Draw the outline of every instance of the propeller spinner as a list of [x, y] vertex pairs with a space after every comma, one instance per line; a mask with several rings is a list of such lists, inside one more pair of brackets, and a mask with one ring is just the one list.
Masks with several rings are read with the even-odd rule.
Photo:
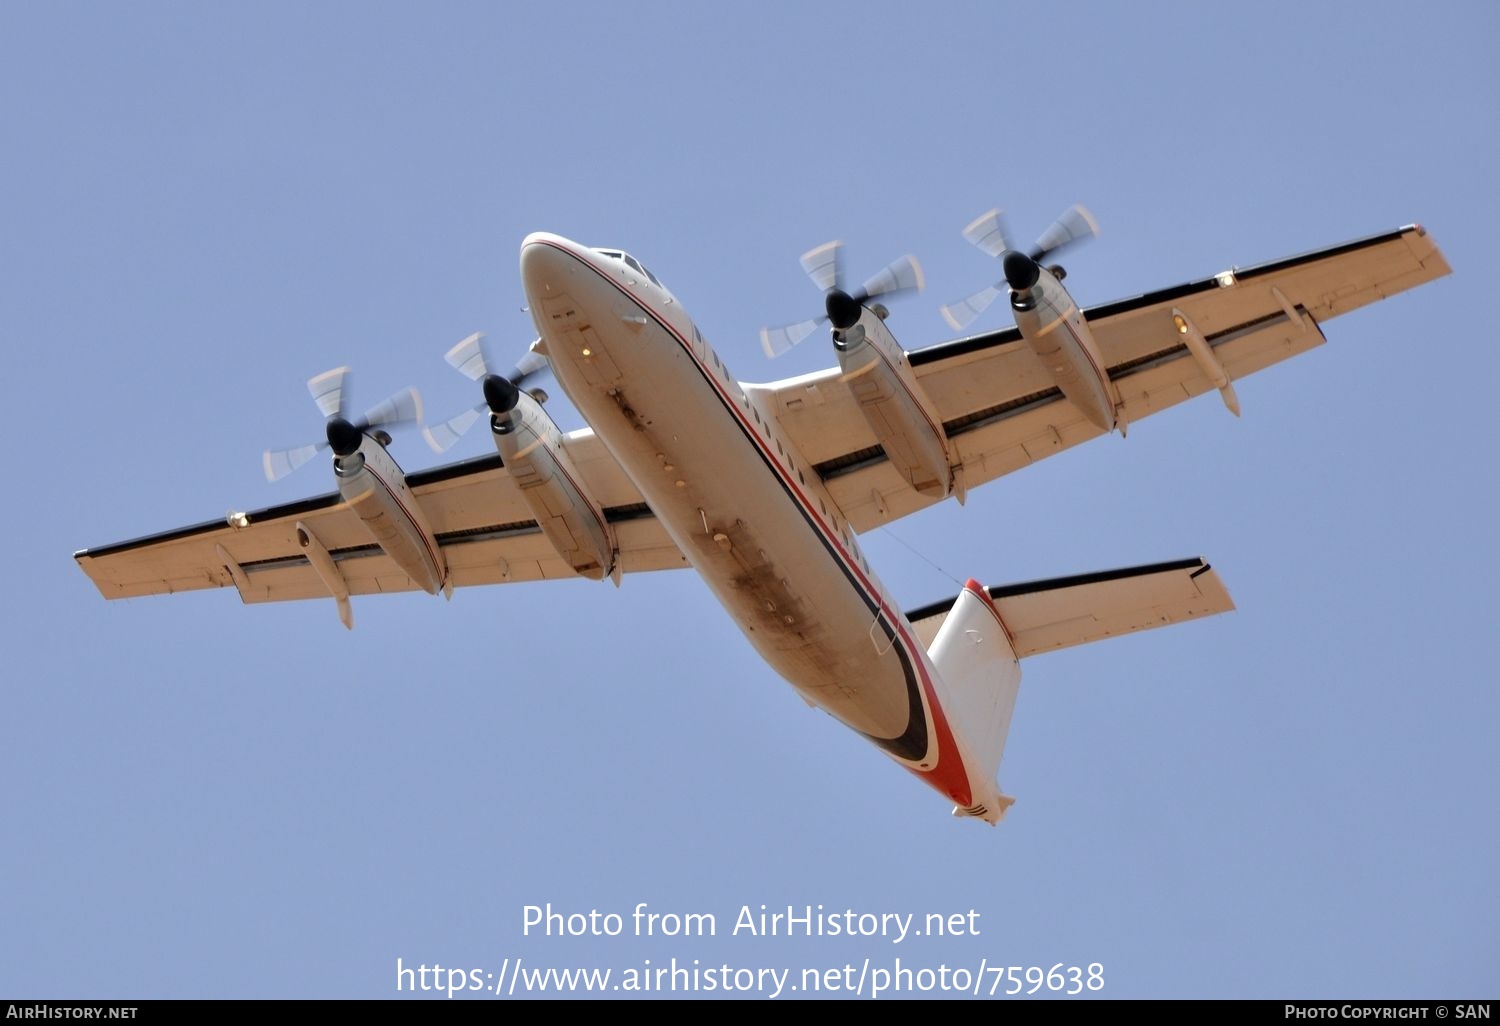
[[962, 330], [983, 313], [1007, 286], [1013, 292], [1023, 292], [1033, 287], [1039, 279], [1043, 260], [1073, 244], [1098, 234], [1098, 225], [1092, 214], [1083, 205], [1074, 205], [1049, 226], [1027, 252], [1014, 249], [1008, 244], [1002, 211], [995, 209], [983, 214], [963, 230], [964, 237], [983, 252], [1001, 260], [1004, 278], [1003, 282], [989, 285], [961, 300], [941, 308], [942, 315], [953, 329]]
[[534, 350], [525, 354], [508, 375], [501, 376], [489, 370], [494, 365], [487, 353], [483, 333], [475, 333], [460, 341], [445, 356], [446, 362], [470, 379], [481, 382], [484, 396], [483, 402], [438, 425], [424, 429], [424, 436], [434, 451], [442, 453], [456, 443], [486, 411], [497, 417], [513, 411], [518, 402], [523, 381], [547, 367], [546, 359]]
[[308, 389], [326, 420], [324, 441], [288, 449], [266, 451], [263, 456], [263, 469], [269, 481], [277, 481], [304, 465], [323, 449], [331, 449], [337, 457], [348, 457], [358, 450], [363, 437], [374, 430], [383, 434], [386, 429], [419, 421], [422, 415], [420, 396], [414, 388], [408, 388], [391, 396], [356, 420], [351, 418], [346, 408], [351, 373], [347, 366], [321, 373], [308, 381]]
[[925, 283], [921, 267], [914, 257], [907, 255], [893, 262], [852, 291], [845, 288], [842, 265], [843, 242], [833, 241], [816, 248], [801, 256], [802, 267], [817, 287], [825, 291], [825, 313], [823, 317], [777, 328], [761, 329], [762, 346], [769, 357], [775, 358], [807, 338], [824, 322], [839, 330], [847, 330], [858, 322], [862, 308], [873, 299], [900, 295], [920, 291]]

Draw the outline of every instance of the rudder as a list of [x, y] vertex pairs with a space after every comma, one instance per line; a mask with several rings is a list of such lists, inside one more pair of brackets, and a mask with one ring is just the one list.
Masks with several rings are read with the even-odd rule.
[[950, 724], [959, 736], [971, 766], [971, 782], [976, 784], [973, 807], [954, 809], [955, 815], [970, 815], [996, 824], [1015, 799], [1000, 793], [996, 780], [1020, 684], [1020, 666], [1009, 635], [984, 587], [971, 579], [947, 611], [927, 651], [940, 679]]

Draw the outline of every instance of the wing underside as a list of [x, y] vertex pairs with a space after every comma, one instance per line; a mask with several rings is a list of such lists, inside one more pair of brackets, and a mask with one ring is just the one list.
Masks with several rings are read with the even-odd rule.
[[[1449, 273], [1444, 257], [1420, 227], [1411, 226], [1344, 245], [1220, 275], [1084, 310], [1131, 424], [1215, 387], [1176, 329], [1173, 315], [1179, 311], [1193, 322], [1232, 381], [1322, 344], [1322, 321]], [[352, 595], [411, 590], [417, 586], [373, 542], [356, 515], [333, 493], [78, 553], [74, 557], [107, 599], [235, 586], [246, 603], [322, 597], [329, 594], [297, 542], [300, 523], [328, 549]], [[936, 405], [969, 489], [1101, 434], [1061, 393], [1014, 328], [944, 343], [907, 354], [920, 384]], [[574, 570], [553, 551], [498, 457], [492, 454], [408, 476], [458, 587], [574, 577]], [[864, 532], [935, 502], [913, 490], [886, 458], [836, 369], [770, 384], [745, 386], [826, 482], [853, 529]], [[564, 446], [617, 534], [625, 573], [683, 567], [687, 563], [635, 488], [591, 431], [568, 434]]]
[[[1083, 311], [1132, 423], [1215, 388], [1209, 374], [1192, 354], [1173, 318], [1178, 311], [1199, 330], [1232, 382], [1324, 343], [1322, 321], [1449, 273], [1447, 262], [1422, 228], [1413, 226], [1288, 259], [1241, 269]], [[1102, 434], [1062, 394], [1015, 328], [932, 346], [907, 354], [920, 384], [937, 406], [949, 439], [956, 446], [966, 487], [971, 488]], [[836, 369], [747, 389], [767, 408], [824, 480], [855, 530], [864, 532], [936, 502], [910, 488], [884, 455]]]
[[[334, 492], [298, 502], [245, 513], [144, 538], [75, 553], [75, 559], [107, 599], [234, 586], [246, 603], [329, 597], [329, 593], [299, 544], [297, 526], [304, 525], [329, 551], [351, 595], [415, 590], [417, 586], [372, 540], [354, 512]], [[572, 567], [553, 550], [497, 455], [491, 455], [409, 475], [407, 481], [434, 530], [455, 587], [577, 577]], [[624, 573], [684, 567], [687, 563], [647, 505], [589, 431], [568, 436], [568, 450], [616, 532]]]
[[[1234, 605], [1216, 572], [1200, 558], [986, 588], [1019, 658], [1129, 633], [1186, 621], [1232, 610]], [[907, 614], [923, 644], [930, 645], [955, 601], [950, 599]]]

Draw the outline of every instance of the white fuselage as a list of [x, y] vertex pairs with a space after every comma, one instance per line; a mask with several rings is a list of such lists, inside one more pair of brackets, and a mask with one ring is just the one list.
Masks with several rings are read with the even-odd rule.
[[533, 234], [522, 244], [521, 273], [542, 343], [559, 383], [636, 486], [670, 535], [764, 659], [808, 700], [863, 734], [961, 807], [990, 797], [996, 784], [975, 772], [969, 746], [944, 716], [945, 690], [904, 615], [872, 572], [840, 510], [809, 464], [780, 435], [772, 411], [760, 409], [709, 347], [674, 297], [636, 264], [549, 234]]

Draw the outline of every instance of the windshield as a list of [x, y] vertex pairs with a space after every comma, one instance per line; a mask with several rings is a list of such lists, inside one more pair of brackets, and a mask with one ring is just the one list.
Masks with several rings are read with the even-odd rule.
[[618, 250], [600, 248], [596, 250], [600, 255], [621, 261], [634, 270], [645, 275], [654, 285], [664, 288], [659, 280], [650, 270], [628, 253]]

